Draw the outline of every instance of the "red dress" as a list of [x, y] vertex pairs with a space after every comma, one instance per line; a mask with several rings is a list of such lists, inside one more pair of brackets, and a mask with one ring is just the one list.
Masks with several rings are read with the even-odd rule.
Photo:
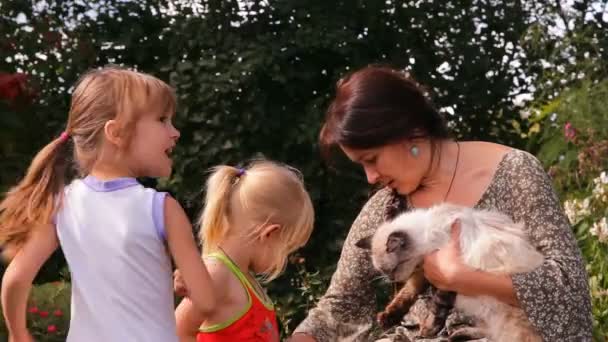
[[234, 341], [245, 342], [279, 342], [279, 333], [274, 308], [271, 303], [265, 303], [259, 297], [250, 282], [240, 270], [226, 255], [218, 253], [214, 253], [208, 256], [213, 257], [225, 264], [239, 280], [247, 292], [248, 298], [248, 305], [242, 312], [226, 322], [221, 323], [206, 327], [201, 327], [197, 336], [197, 342], [230, 342]]

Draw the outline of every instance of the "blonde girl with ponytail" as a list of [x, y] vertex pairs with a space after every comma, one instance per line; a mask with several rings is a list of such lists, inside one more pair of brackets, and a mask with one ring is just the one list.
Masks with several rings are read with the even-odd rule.
[[262, 160], [253, 162], [246, 168], [236, 168], [229, 166], [216, 166], [207, 183], [205, 205], [200, 220], [200, 237], [203, 247], [203, 255], [216, 289], [217, 309], [208, 314], [201, 313], [188, 295], [193, 289], [183, 283], [180, 273], [176, 275], [175, 283], [176, 291], [188, 293], [176, 310], [179, 341], [213, 342], [220, 341], [251, 341], [269, 342], [280, 341], [273, 304], [257, 281], [255, 276], [261, 276], [264, 282], [269, 282], [281, 274], [287, 262], [288, 255], [304, 245], [311, 235], [314, 221], [314, 212], [311, 200], [304, 186], [301, 174], [295, 169], [275, 162]]
[[178, 202], [164, 193], [145, 188], [137, 182], [136, 177], [168, 177], [172, 167], [171, 153], [180, 135], [171, 122], [175, 109], [175, 95], [167, 84], [151, 75], [114, 67], [106, 67], [91, 71], [82, 76], [74, 89], [65, 131], [46, 146], [35, 156], [24, 178], [8, 192], [0, 204], [0, 242], [8, 259], [12, 259], [3, 277], [1, 298], [3, 311], [11, 341], [32, 341], [26, 326], [26, 305], [33, 278], [50, 255], [61, 245], [69, 267], [72, 281], [71, 318], [67, 341], [177, 341], [174, 311], [171, 256], [180, 269], [185, 283], [193, 289], [190, 298], [203, 313], [215, 307], [212, 283], [205, 265], [201, 262], [188, 219]]

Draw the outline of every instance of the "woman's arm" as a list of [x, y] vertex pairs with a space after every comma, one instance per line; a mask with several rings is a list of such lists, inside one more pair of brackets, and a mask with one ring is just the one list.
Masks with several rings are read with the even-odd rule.
[[34, 230], [26, 243], [17, 253], [7, 268], [3, 277], [2, 282], [1, 300], [4, 318], [8, 329], [9, 335], [13, 341], [32, 341], [27, 329], [26, 322], [26, 306], [33, 280], [44, 263], [58, 247], [58, 242], [54, 225], [49, 224]]
[[169, 249], [188, 289], [190, 298], [202, 315], [211, 315], [216, 308], [216, 291], [208, 271], [202, 259], [196, 246], [190, 222], [182, 208], [174, 198], [167, 196], [165, 200], [165, 219], [164, 219]]
[[358, 248], [354, 245], [359, 239], [371, 235], [384, 220], [387, 204], [391, 197], [389, 190], [381, 190], [374, 195], [364, 207], [353, 224], [343, 246], [341, 256], [329, 287], [325, 294], [308, 314], [307, 318], [296, 328], [292, 341], [314, 341], [321, 342], [342, 340], [363, 341], [369, 340], [368, 335], [374, 321], [376, 306], [375, 290], [371, 281], [379, 274], [373, 269], [368, 252]]
[[502, 210], [507, 213], [511, 213], [515, 221], [524, 223], [532, 243], [545, 257], [544, 264], [532, 272], [512, 275], [512, 280], [515, 292], [519, 302], [531, 322], [546, 341], [590, 341], [592, 332], [592, 314], [590, 292], [585, 264], [570, 225], [549, 178], [539, 161], [530, 154], [522, 152], [513, 168], [513, 174], [510, 178], [510, 193], [506, 194], [505, 202], [510, 205], [511, 211]]

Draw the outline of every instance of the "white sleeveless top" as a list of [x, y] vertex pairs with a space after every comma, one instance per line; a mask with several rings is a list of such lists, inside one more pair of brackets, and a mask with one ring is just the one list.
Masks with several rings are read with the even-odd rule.
[[67, 342], [110, 342], [115, 341], [152, 342], [177, 342], [173, 292], [171, 260], [165, 244], [164, 215], [164, 200], [166, 194], [145, 188], [133, 178], [120, 178], [105, 182], [89, 176], [83, 179], [74, 181], [66, 188], [62, 206], [54, 219], [60, 244], [70, 269], [72, 283], [71, 316]]

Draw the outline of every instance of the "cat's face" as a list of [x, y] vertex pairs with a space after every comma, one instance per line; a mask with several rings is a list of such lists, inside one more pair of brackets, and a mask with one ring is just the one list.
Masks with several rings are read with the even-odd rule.
[[398, 222], [394, 221], [382, 224], [378, 229], [374, 235], [362, 239], [356, 243], [358, 247], [371, 250], [371, 254], [373, 266], [385, 275], [392, 281], [403, 281], [407, 280], [422, 261], [423, 255], [416, 249], [416, 241], [412, 234], [415, 230], [415, 227], [409, 226], [404, 226]]

